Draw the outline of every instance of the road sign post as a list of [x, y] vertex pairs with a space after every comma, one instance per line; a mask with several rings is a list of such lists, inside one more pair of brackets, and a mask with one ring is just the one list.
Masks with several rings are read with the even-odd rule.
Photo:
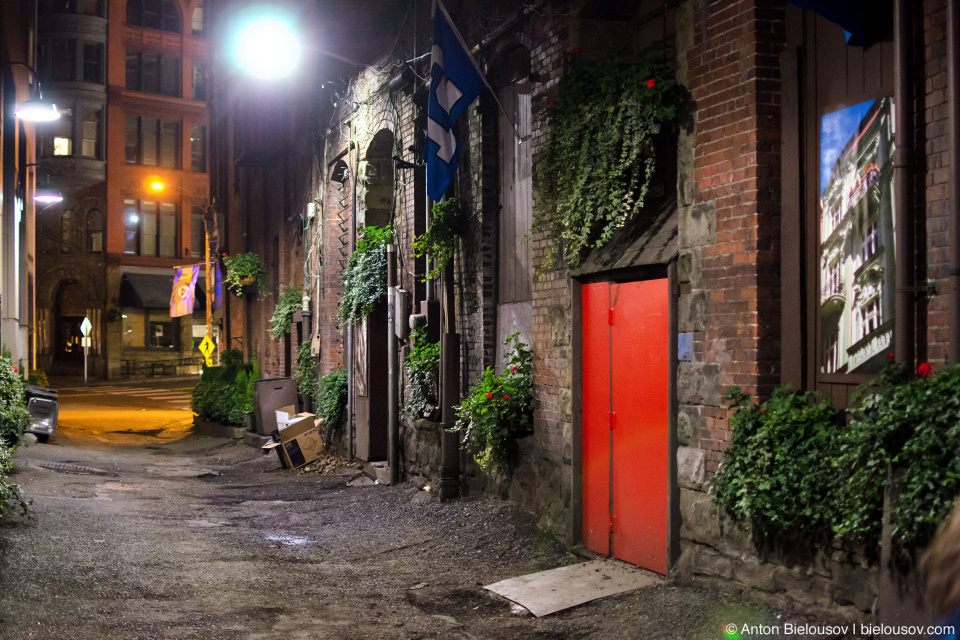
[[82, 342], [84, 357], [84, 383], [87, 384], [88, 374], [88, 352], [91, 341], [89, 335], [92, 328], [92, 324], [88, 317], [84, 317], [80, 327], [83, 338], [82, 337]]

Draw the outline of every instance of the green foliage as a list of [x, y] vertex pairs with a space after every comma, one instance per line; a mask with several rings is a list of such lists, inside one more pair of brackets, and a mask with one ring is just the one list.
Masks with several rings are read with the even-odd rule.
[[884, 495], [890, 469], [900, 494], [892, 509], [892, 540], [898, 559], [909, 560], [926, 547], [960, 495], [960, 365], [951, 365], [928, 377], [915, 376], [894, 363], [885, 368], [874, 382], [858, 389], [847, 428], [837, 428], [827, 402], [811, 403], [814, 394], [777, 389], [769, 401], [754, 407], [738, 389], [731, 389], [727, 397], [735, 411], [729, 422], [734, 433], [723, 464], [711, 487], [715, 500], [735, 520], [751, 519], [758, 533], [765, 535], [799, 534], [808, 539], [822, 541], [835, 535], [873, 549], [882, 535]]
[[9, 503], [15, 503], [20, 509], [21, 515], [25, 517], [30, 515], [30, 506], [33, 502], [26, 500], [21, 491], [19, 485], [9, 483], [8, 476], [13, 467], [12, 458], [12, 451], [0, 443], [0, 515], [6, 509]]
[[752, 405], [738, 387], [730, 388], [725, 398], [735, 412], [729, 421], [732, 437], [724, 462], [711, 488], [715, 501], [735, 520], [751, 520], [756, 534], [766, 537], [786, 532], [799, 533], [809, 540], [830, 540], [838, 512], [837, 500], [838, 478], [834, 465], [839, 449], [839, 433], [834, 412], [826, 401], [815, 402], [816, 393], [794, 393], [787, 386], [777, 388], [769, 399], [760, 406]]
[[836, 528], [840, 534], [858, 541], [870, 542], [878, 539], [881, 531], [883, 495], [887, 479], [887, 466], [891, 465], [900, 492], [892, 513], [892, 540], [901, 557], [907, 557], [926, 546], [960, 494], [960, 393], [960, 365], [947, 366], [930, 377], [918, 377], [908, 373], [898, 364], [887, 367], [874, 383], [862, 392], [856, 407], [852, 410], [849, 430], [845, 435], [838, 466], [850, 475], [840, 488], [843, 517]]
[[281, 294], [277, 300], [271, 320], [270, 335], [275, 340], [279, 340], [290, 331], [294, 312], [301, 308], [302, 303], [303, 291], [302, 287], [292, 287], [284, 285], [281, 290]]
[[34, 385], [44, 387], [48, 387], [49, 383], [45, 370], [37, 369], [30, 370], [27, 382]]
[[10, 363], [9, 359], [0, 357], [0, 448], [4, 448], [4, 443], [15, 446], [26, 429], [32, 422], [32, 418], [26, 408], [23, 379]]
[[[228, 424], [243, 425], [245, 411], [253, 411], [252, 382], [260, 378], [256, 362], [249, 365], [233, 365], [205, 368], [191, 398], [191, 409], [203, 419]], [[241, 377], [241, 372], [246, 379]]]
[[223, 351], [220, 356], [220, 362], [222, 366], [239, 366], [243, 364], [243, 354], [241, 350], [233, 348], [235, 349], [228, 349]]
[[432, 209], [433, 216], [428, 230], [414, 241], [413, 248], [417, 257], [422, 257], [428, 254], [435, 260], [435, 267], [422, 279], [425, 281], [439, 277], [443, 272], [445, 265], [453, 258], [458, 237], [463, 234], [463, 226], [461, 204], [458, 198], [450, 198], [434, 205]]
[[512, 438], [512, 432], [531, 421], [532, 383], [532, 353], [519, 338], [519, 332], [508, 337], [505, 343], [509, 348], [505, 370], [502, 374], [497, 375], [492, 367], [488, 367], [479, 381], [473, 386], [461, 405], [455, 408], [458, 418], [454, 430], [464, 434], [463, 447], [472, 453], [481, 470], [486, 472], [507, 467], [510, 461]]
[[268, 295], [267, 269], [257, 254], [253, 253], [245, 253], [234, 256], [224, 256], [223, 261], [225, 268], [225, 273], [223, 277], [223, 284], [237, 296], [242, 296], [242, 287], [248, 279], [252, 278], [258, 289], [258, 295], [262, 298]]
[[346, 412], [347, 396], [347, 369], [336, 369], [321, 378], [318, 386], [317, 403], [317, 416], [322, 419], [328, 433], [340, 430], [343, 424]]
[[[555, 248], [562, 248], [563, 256], [572, 267], [578, 265], [582, 249], [603, 246], [618, 227], [641, 210], [655, 169], [655, 139], [664, 124], [676, 119], [679, 94], [675, 80], [663, 76], [666, 69], [661, 51], [657, 50], [638, 57], [619, 54], [591, 61], [577, 58], [558, 84], [558, 101], [547, 109], [549, 136], [537, 166], [538, 192], [533, 228], [539, 230], [549, 226]], [[540, 267], [541, 271], [553, 265], [556, 256], [551, 253]], [[647, 86], [652, 78], [654, 86]]]
[[416, 419], [423, 417], [427, 405], [437, 405], [437, 386], [440, 363], [440, 341], [429, 341], [427, 327], [420, 327], [412, 331], [413, 345], [405, 361], [404, 367], [408, 377], [411, 393], [410, 400], [406, 407], [409, 414]]
[[297, 357], [297, 367], [294, 376], [298, 386], [298, 393], [312, 398], [316, 398], [318, 393], [318, 382], [316, 372], [316, 367], [317, 361], [311, 354], [311, 346], [310, 341], [304, 341], [299, 347]]
[[386, 298], [387, 290], [387, 273], [386, 246], [392, 242], [392, 228], [388, 225], [384, 227], [366, 227], [360, 230], [355, 249], [343, 271], [344, 288], [337, 313], [338, 323], [342, 326], [369, 314], [377, 303]]

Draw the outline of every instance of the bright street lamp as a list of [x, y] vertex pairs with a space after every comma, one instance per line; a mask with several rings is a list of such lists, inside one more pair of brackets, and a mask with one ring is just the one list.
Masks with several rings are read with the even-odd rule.
[[248, 74], [264, 79], [277, 79], [289, 75], [296, 67], [300, 59], [301, 43], [294, 26], [295, 18], [280, 8], [268, 6], [250, 7], [238, 14], [231, 28], [230, 52], [240, 68]]
[[34, 201], [45, 204], [55, 204], [63, 201], [63, 197], [60, 191], [47, 187], [40, 187], [35, 188], [34, 197]]
[[56, 120], [60, 118], [60, 114], [55, 104], [39, 97], [21, 103], [17, 105], [15, 113], [17, 117], [24, 121], [37, 122], [47, 122]]

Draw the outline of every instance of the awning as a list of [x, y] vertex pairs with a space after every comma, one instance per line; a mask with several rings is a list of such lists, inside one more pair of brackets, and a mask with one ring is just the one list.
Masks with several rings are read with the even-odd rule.
[[[128, 307], [151, 309], [169, 309], [173, 283], [173, 270], [169, 276], [161, 275], [133, 273], [125, 273], [122, 278], [120, 294], [121, 306]], [[197, 280], [194, 311], [205, 309], [205, 279], [202, 271]]]
[[656, 200], [652, 199], [632, 218], [627, 220], [602, 247], [593, 249], [586, 254], [578, 267], [571, 270], [571, 275], [577, 276], [635, 267], [666, 264], [676, 256], [679, 250], [678, 237], [678, 215], [675, 197], [666, 197]]

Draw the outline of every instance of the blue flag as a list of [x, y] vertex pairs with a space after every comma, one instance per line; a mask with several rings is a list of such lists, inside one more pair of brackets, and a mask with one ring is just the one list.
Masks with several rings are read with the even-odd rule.
[[431, 84], [429, 94], [426, 150], [427, 192], [430, 198], [438, 202], [453, 181], [461, 148], [453, 129], [456, 120], [479, 95], [486, 83], [467, 50], [463, 46], [443, 5], [438, 0], [434, 17], [433, 45], [431, 55]]

